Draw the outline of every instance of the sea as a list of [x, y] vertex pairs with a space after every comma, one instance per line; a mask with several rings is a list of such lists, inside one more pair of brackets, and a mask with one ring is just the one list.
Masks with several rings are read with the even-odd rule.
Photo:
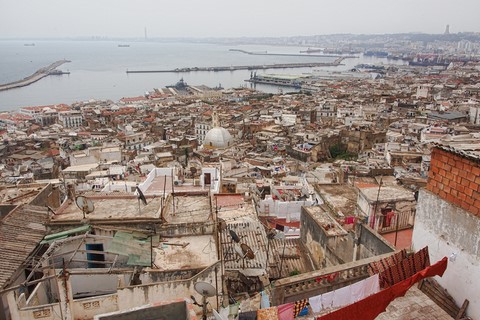
[[[177, 83], [182, 78], [188, 85], [205, 85], [211, 87], [221, 86], [227, 88], [251, 86], [246, 80], [250, 78], [251, 71], [246, 70], [214, 72], [158, 73], [127, 74], [126, 70], [151, 70], [219, 66], [257, 65], [309, 62], [333, 62], [336, 57], [295, 56], [251, 55], [229, 49], [234, 49], [252, 52], [282, 54], [299, 54], [306, 47], [257, 45], [237, 45], [177, 42], [131, 41], [42, 40], [0, 40], [0, 84], [21, 80], [39, 69], [59, 60], [65, 59], [71, 61], [57, 68], [70, 74], [48, 76], [30, 85], [5, 91], [0, 91], [0, 111], [10, 111], [26, 106], [35, 106], [86, 101], [94, 99], [118, 101], [121, 97], [131, 97], [143, 95], [148, 91]], [[257, 73], [294, 74], [310, 73], [314, 69], [343, 71], [351, 68], [360, 63], [379, 64], [402, 64], [402, 61], [391, 61], [384, 58], [366, 57], [360, 54], [357, 58], [344, 59], [342, 66], [307, 68], [258, 70]], [[255, 89], [270, 93], [277, 93], [283, 90], [294, 91], [284, 87], [257, 84]]]

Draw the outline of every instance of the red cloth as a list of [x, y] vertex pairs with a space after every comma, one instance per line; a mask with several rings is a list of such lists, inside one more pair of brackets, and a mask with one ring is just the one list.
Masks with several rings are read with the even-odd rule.
[[353, 216], [349, 216], [351, 217], [345, 217], [344, 222], [344, 224], [354, 224], [355, 222], [355, 217]]
[[294, 320], [294, 303], [288, 303], [286, 304], [285, 304], [278, 306], [278, 319], [281, 320]]
[[388, 212], [384, 218], [385, 220], [384, 227], [389, 227], [395, 214], [393, 211], [389, 211], [391, 212]]
[[425, 278], [435, 276], [442, 276], [446, 269], [448, 260], [446, 256], [444, 258], [435, 264], [415, 274], [411, 277], [388, 288], [355, 303], [320, 317], [317, 317], [317, 320], [351, 320], [354, 314], [356, 320], [371, 320], [376, 318], [380, 313], [384, 312], [387, 307], [392, 301], [398, 297], [404, 296], [407, 291], [417, 282]]

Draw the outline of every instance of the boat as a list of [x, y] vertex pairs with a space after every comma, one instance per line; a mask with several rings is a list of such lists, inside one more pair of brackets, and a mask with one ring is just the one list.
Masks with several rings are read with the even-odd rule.
[[364, 56], [368, 56], [381, 57], [386, 57], [388, 56], [388, 52], [382, 51], [366, 51], [364, 54]]
[[65, 71], [54, 69], [55, 70], [51, 70], [49, 73], [49, 75], [59, 75], [70, 74], [70, 72], [69, 71]]
[[263, 84], [267, 84], [281, 86], [292, 87], [297, 89], [301, 89], [304, 80], [310, 77], [309, 75], [289, 75], [271, 74], [267, 74], [257, 75], [255, 71], [255, 73], [251, 73], [251, 78], [244, 81], [249, 82], [256, 84], [258, 83]]
[[35, 43], [25, 43], [24, 46], [35, 46]]
[[323, 52], [323, 49], [315, 49], [309, 48], [306, 50], [300, 51], [300, 53], [316, 53]]
[[119, 44], [118, 47], [130, 47], [130, 45], [128, 44]]

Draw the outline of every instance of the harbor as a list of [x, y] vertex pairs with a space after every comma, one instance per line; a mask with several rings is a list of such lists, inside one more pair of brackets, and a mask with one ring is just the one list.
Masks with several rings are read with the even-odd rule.
[[61, 65], [72, 61], [66, 60], [60, 60], [53, 63], [48, 66], [41, 68], [31, 75], [21, 80], [0, 85], [0, 91], [8, 90], [22, 87], [27, 86], [42, 79], [43, 78], [50, 75], [56, 75], [69, 74], [69, 72], [60, 71], [55, 69]]
[[259, 65], [250, 65], [228, 66], [204, 67], [191, 67], [179, 68], [167, 70], [127, 70], [126, 73], [175, 73], [198, 72], [219, 72], [226, 71], [249, 70], [255, 70], [278, 69], [316, 67], [336, 66], [340, 65], [342, 61], [346, 58], [342, 56], [332, 62], [320, 62], [298, 63], [269, 64]]

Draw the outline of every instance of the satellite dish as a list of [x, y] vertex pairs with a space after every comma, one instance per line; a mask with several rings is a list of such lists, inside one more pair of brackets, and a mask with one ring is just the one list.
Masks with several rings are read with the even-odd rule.
[[240, 245], [241, 249], [244, 257], [246, 257], [251, 260], [255, 258], [255, 255], [251, 248], [247, 245], [248, 244], [243, 243], [241, 244]]
[[143, 193], [139, 187], [137, 185], [136, 190], [138, 194], [138, 199], [142, 201], [142, 202], [146, 207], [147, 203], [146, 199]]
[[240, 242], [240, 239], [236, 233], [236, 232], [230, 229], [229, 231], [230, 235], [235, 242], [238, 243]]
[[220, 218], [217, 219], [218, 223], [218, 227], [220, 231], [222, 231], [226, 229], [227, 227], [227, 225], [224, 219]]
[[75, 200], [75, 202], [78, 208], [83, 211], [82, 212], [85, 220], [85, 215], [93, 212], [94, 210], [94, 205], [92, 201], [84, 196], [77, 196]]
[[196, 284], [195, 282], [194, 288], [198, 293], [204, 297], [212, 297], [216, 295], [216, 289], [210, 283], [204, 282], [197, 282]]

